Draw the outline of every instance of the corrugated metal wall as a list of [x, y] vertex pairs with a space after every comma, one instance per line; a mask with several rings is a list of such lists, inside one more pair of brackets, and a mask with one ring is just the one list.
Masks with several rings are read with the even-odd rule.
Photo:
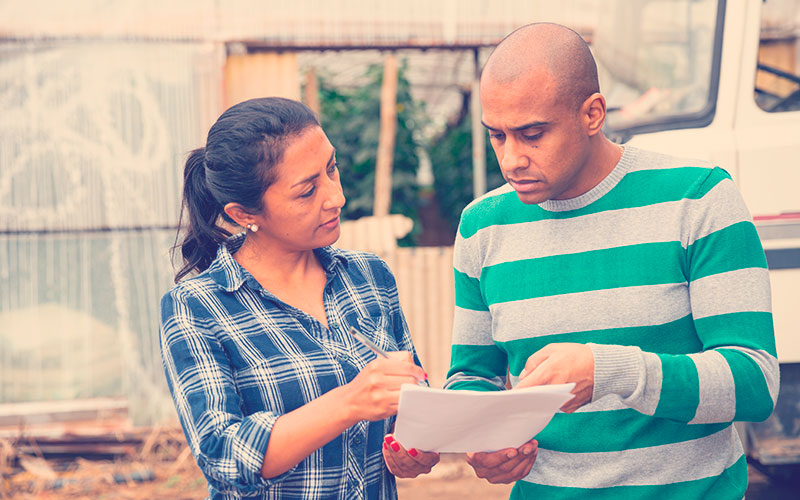
[[167, 252], [173, 242], [179, 214], [183, 159], [187, 151], [200, 144], [221, 106], [222, 45], [206, 43], [40, 42], [29, 41], [0, 43], [0, 236], [0, 402], [128, 395], [133, 418], [140, 422], [152, 422], [172, 413], [166, 401], [157, 337], [158, 298], [170, 287], [172, 271]]

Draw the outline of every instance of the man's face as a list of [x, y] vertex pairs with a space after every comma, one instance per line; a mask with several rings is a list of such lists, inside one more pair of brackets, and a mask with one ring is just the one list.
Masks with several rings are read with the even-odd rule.
[[522, 202], [528, 204], [537, 204], [550, 199], [567, 199], [577, 197], [592, 188], [598, 181], [586, 167], [588, 155], [589, 138], [579, 111], [565, 99], [556, 99], [558, 88], [548, 75], [543, 71], [536, 74], [529, 74], [510, 83], [498, 82], [485, 74], [481, 82], [482, 121], [489, 131], [490, 141], [496, 155], [504, 178], [514, 188]]

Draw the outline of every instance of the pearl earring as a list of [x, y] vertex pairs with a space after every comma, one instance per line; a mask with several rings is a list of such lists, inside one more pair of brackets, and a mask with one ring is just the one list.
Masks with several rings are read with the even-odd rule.
[[257, 224], [249, 224], [245, 227], [252, 232], [257, 232], [259, 228]]

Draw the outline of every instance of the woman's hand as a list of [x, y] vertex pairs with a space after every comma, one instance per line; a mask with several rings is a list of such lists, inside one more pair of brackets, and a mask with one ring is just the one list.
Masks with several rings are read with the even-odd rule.
[[466, 453], [468, 465], [472, 466], [477, 476], [484, 479], [493, 484], [514, 482], [523, 478], [530, 472], [538, 453], [538, 441], [531, 440], [516, 449], [512, 448], [492, 452]]
[[424, 380], [428, 377], [421, 368], [413, 363], [413, 358], [411, 352], [390, 352], [388, 358], [379, 357], [368, 364], [351, 382], [344, 386], [346, 393], [346, 400], [356, 421], [361, 420], [377, 421], [391, 416], [397, 413], [401, 385], [407, 383], [416, 384], [418, 380]]
[[438, 453], [432, 452], [423, 452], [415, 449], [405, 450], [390, 434], [385, 437], [383, 448], [383, 453], [384, 459], [390, 472], [397, 477], [404, 478], [414, 478], [421, 474], [425, 474], [429, 473], [434, 465], [439, 462], [440, 458]]

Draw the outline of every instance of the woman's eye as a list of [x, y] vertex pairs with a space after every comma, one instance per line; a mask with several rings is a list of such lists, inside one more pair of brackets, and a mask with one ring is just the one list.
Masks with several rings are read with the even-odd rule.
[[328, 169], [328, 173], [331, 174], [335, 172], [338, 168], [339, 166], [338, 161], [335, 161]]
[[315, 190], [315, 189], [313, 186], [309, 191], [299, 196], [302, 198], [309, 198], [314, 194]]

